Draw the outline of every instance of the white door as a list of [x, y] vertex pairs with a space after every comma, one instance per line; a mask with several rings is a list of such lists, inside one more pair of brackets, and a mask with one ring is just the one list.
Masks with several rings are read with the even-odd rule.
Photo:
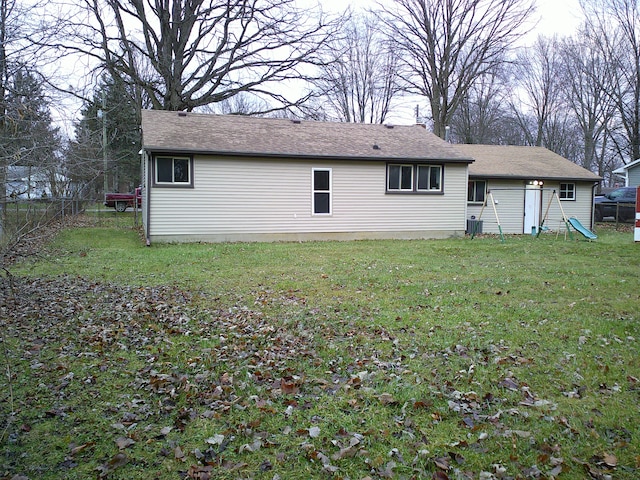
[[541, 219], [542, 191], [539, 185], [526, 185], [525, 195], [524, 216], [524, 222], [523, 233], [534, 233], [538, 231]]

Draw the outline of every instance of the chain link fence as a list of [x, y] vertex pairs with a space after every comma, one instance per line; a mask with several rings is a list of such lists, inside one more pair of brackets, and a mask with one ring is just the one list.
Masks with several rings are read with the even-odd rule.
[[63, 219], [68, 216], [72, 216], [84, 212], [87, 201], [79, 198], [54, 198], [32, 199], [16, 199], [8, 198], [4, 205], [4, 209], [0, 213], [0, 240], [4, 243], [54, 221]]

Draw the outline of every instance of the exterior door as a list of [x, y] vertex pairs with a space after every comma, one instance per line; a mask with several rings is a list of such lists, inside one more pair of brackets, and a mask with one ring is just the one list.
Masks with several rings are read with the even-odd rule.
[[541, 185], [535, 184], [526, 185], [525, 194], [524, 217], [524, 222], [523, 233], [526, 234], [537, 233], [540, 224], [542, 204], [542, 194]]

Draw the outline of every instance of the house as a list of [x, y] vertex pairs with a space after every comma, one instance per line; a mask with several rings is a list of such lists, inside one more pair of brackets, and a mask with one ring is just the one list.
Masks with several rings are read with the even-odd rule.
[[6, 173], [6, 196], [12, 199], [31, 200], [35, 199], [50, 198], [68, 190], [70, 183], [69, 179], [63, 175], [52, 170], [52, 168], [32, 166], [8, 165]]
[[[565, 228], [562, 216], [575, 217], [584, 225], [592, 225], [594, 190], [601, 178], [591, 172], [543, 147], [471, 145], [455, 145], [463, 154], [476, 160], [469, 166], [469, 180], [467, 214], [483, 221], [483, 233], [499, 233], [498, 219], [504, 233], [517, 234], [536, 232], [546, 214], [545, 226], [553, 230]], [[489, 201], [483, 211], [481, 210], [489, 191], [495, 202], [496, 212]]]
[[142, 112], [143, 224], [147, 242], [205, 241], [210, 242], [390, 238], [413, 239], [440, 238], [465, 234], [468, 166], [474, 160], [420, 126], [403, 126], [337, 123], [148, 110]]
[[625, 186], [640, 186], [640, 158], [624, 166], [613, 171], [614, 174], [617, 174], [625, 178]]

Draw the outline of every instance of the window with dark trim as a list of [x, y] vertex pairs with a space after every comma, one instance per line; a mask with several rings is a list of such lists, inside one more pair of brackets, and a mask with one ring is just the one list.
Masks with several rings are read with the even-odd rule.
[[413, 165], [388, 165], [388, 190], [407, 191], [413, 191], [413, 172], [414, 168]]
[[192, 159], [188, 157], [157, 156], [154, 160], [154, 185], [161, 185], [184, 186], [190, 187], [193, 185], [192, 172]]
[[417, 165], [417, 191], [441, 191], [442, 166], [438, 165]]
[[467, 201], [470, 203], [484, 203], [485, 199], [486, 193], [487, 182], [483, 180], [472, 180], [468, 182], [468, 196]]
[[312, 189], [313, 187], [312, 198], [313, 202], [312, 211], [314, 215], [331, 215], [331, 169], [320, 169], [312, 168]]
[[575, 188], [575, 183], [560, 183], [559, 196], [560, 200], [576, 200], [575, 193], [576, 195]]
[[443, 165], [416, 164], [387, 164], [387, 192], [418, 193], [438, 193], [442, 192]]

